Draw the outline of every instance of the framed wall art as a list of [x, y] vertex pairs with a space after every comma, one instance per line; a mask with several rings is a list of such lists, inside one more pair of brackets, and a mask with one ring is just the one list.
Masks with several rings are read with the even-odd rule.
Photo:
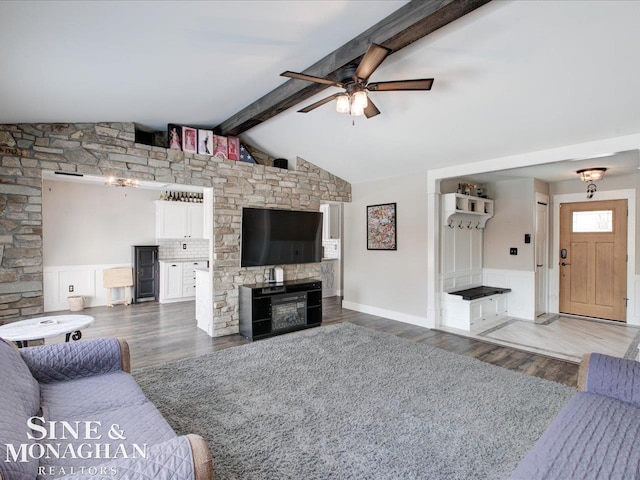
[[182, 127], [178, 125], [172, 124], [168, 124], [168, 132], [169, 148], [175, 150], [182, 150]]
[[367, 206], [367, 250], [397, 250], [397, 230], [396, 203], [390, 203], [386, 204], [374, 205]]
[[213, 131], [209, 130], [199, 129], [198, 132], [198, 154], [213, 155]]
[[228, 159], [231, 160], [236, 160], [236, 161], [240, 159], [240, 142], [238, 137], [229, 136], [227, 137], [228, 141]]
[[215, 135], [213, 137], [213, 155], [217, 158], [224, 159], [228, 159], [228, 144], [227, 137], [223, 136]]
[[197, 130], [189, 127], [183, 126], [182, 129], [182, 143], [183, 141], [182, 150], [185, 152], [197, 153]]

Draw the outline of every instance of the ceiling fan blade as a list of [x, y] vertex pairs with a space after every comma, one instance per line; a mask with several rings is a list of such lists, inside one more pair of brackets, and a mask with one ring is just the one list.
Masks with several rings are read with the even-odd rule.
[[391, 49], [372, 43], [360, 62], [354, 75], [354, 79], [357, 78], [365, 82], [391, 52]]
[[335, 94], [330, 96], [316, 102], [302, 109], [298, 110], [298, 112], [303, 113], [307, 113], [331, 101], [337, 97], [344, 94], [340, 93], [337, 93]]
[[286, 71], [281, 74], [281, 76], [313, 82], [323, 84], [340, 87], [340, 88], [344, 88], [344, 84], [327, 79], [313, 76], [294, 72]]
[[371, 91], [398, 91], [421, 90], [431, 90], [434, 79], [416, 79], [414, 80], [393, 81], [381, 82], [373, 82], [367, 85], [367, 89]]
[[374, 117], [375, 116], [381, 113], [378, 109], [373, 103], [369, 97], [367, 106], [364, 110], [364, 115], [368, 118]]

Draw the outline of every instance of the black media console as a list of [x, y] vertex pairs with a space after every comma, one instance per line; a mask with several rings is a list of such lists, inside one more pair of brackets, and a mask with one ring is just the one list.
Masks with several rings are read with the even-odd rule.
[[239, 286], [239, 326], [240, 334], [251, 340], [255, 340], [303, 329], [319, 326], [322, 321], [322, 281], [306, 279], [279, 283], [262, 283]]

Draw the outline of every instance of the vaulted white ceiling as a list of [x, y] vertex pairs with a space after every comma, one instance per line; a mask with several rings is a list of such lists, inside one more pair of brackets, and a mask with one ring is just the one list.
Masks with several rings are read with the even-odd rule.
[[[332, 88], [246, 132], [245, 138], [276, 157], [302, 157], [353, 183], [633, 133], [640, 133], [640, 95], [636, 94], [640, 68], [640, 1], [494, 1], [389, 57], [370, 80], [435, 77], [431, 92], [373, 92], [371, 97], [383, 114], [368, 120], [337, 113], [330, 103], [306, 115], [295, 111], [337, 90]], [[337, 1], [150, 2], [4, 2], [0, 19], [0, 123], [28, 122], [131, 121], [161, 129], [167, 122], [214, 126], [286, 80], [277, 75], [285, 70], [301, 71], [403, 5], [404, 1]]]
[[340, 46], [405, 4], [407, 0], [362, 1], [332, 0], [278, 1], [260, 0], [202, 1], [156, 0], [118, 1], [104, 0], [64, 1], [3, 1], [0, 7], [0, 123], [131, 121], [158, 129], [165, 129], [168, 123], [213, 127], [286, 80], [278, 75], [287, 68], [303, 69]]

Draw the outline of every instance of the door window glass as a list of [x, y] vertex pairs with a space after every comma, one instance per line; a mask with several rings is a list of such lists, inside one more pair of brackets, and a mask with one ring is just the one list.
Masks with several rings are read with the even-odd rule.
[[572, 219], [572, 231], [575, 233], [588, 233], [611, 232], [613, 231], [613, 210], [599, 210], [597, 211], [574, 211]]

